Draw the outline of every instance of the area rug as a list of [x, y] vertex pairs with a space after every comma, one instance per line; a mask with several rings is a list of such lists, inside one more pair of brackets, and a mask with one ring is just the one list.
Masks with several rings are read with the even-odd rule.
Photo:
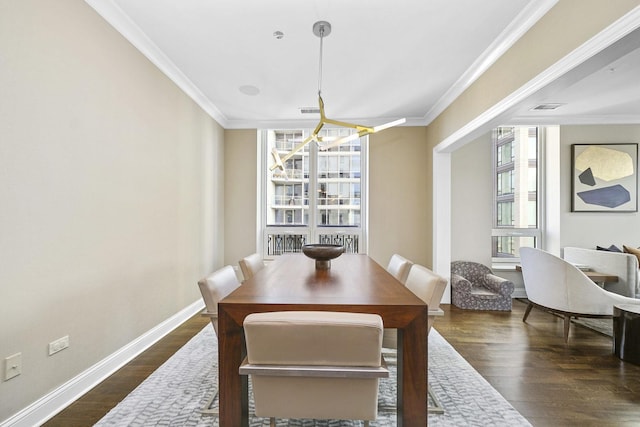
[[[200, 413], [214, 392], [217, 382], [217, 341], [212, 326], [208, 325], [195, 336], [95, 425], [100, 426], [219, 426], [218, 417]], [[429, 335], [429, 356], [428, 377], [431, 388], [444, 408], [444, 414], [428, 414], [428, 426], [530, 426], [529, 422], [517, 411], [453, 349], [436, 330], [432, 329]], [[380, 385], [378, 419], [371, 426], [396, 426], [396, 352], [385, 348], [384, 353], [391, 371], [390, 378], [381, 380]], [[279, 420], [277, 426], [290, 426], [303, 427], [320, 426], [342, 427], [361, 426], [363, 422], [349, 421]], [[269, 419], [250, 417], [250, 427], [269, 426]], [[250, 395], [250, 414], [253, 414], [252, 399]]]

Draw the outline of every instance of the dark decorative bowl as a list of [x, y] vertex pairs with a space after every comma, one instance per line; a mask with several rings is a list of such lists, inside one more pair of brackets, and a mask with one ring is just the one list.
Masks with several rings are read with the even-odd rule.
[[329, 269], [331, 266], [331, 260], [340, 256], [344, 251], [344, 246], [331, 244], [307, 244], [302, 246], [302, 252], [308, 257], [316, 260], [316, 269]]

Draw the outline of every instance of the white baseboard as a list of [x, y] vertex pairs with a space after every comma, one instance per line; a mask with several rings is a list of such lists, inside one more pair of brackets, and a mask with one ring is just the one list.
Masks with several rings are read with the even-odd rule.
[[153, 328], [107, 357], [28, 406], [4, 421], [0, 423], [0, 427], [31, 427], [40, 425], [51, 418], [141, 353], [202, 309], [204, 305], [203, 301], [200, 299]]

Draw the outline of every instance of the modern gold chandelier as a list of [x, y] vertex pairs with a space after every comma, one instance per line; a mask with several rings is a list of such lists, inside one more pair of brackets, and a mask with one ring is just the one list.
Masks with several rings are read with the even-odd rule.
[[[311, 134], [297, 145], [289, 152], [281, 157], [276, 148], [272, 148], [272, 153], [275, 163], [270, 166], [270, 170], [274, 171], [277, 167], [286, 175], [284, 163], [300, 150], [312, 141], [316, 142], [320, 150], [325, 151], [331, 148], [373, 133], [395, 126], [405, 123], [406, 119], [404, 118], [373, 127], [360, 125], [332, 119], [326, 117], [324, 106], [324, 102], [321, 95], [323, 47], [323, 39], [331, 33], [331, 23], [324, 21], [318, 21], [313, 26], [313, 33], [320, 38], [319, 72], [318, 85], [318, 100], [320, 116], [320, 120]], [[335, 139], [332, 137], [323, 137], [318, 134], [326, 124], [356, 129], [354, 130], [358, 131], [348, 136]]]

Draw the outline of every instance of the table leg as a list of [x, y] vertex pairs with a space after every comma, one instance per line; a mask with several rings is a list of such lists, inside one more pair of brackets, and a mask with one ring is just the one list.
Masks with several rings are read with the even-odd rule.
[[424, 312], [403, 329], [398, 329], [398, 396], [397, 423], [398, 427], [427, 426], [427, 392], [428, 386], [427, 382], [428, 354], [427, 325], [427, 311], [426, 306]]
[[239, 375], [238, 370], [245, 352], [244, 345], [243, 329], [219, 306], [218, 320], [219, 386], [219, 421], [221, 427], [230, 426], [249, 426], [248, 405], [248, 380], [246, 376]]

